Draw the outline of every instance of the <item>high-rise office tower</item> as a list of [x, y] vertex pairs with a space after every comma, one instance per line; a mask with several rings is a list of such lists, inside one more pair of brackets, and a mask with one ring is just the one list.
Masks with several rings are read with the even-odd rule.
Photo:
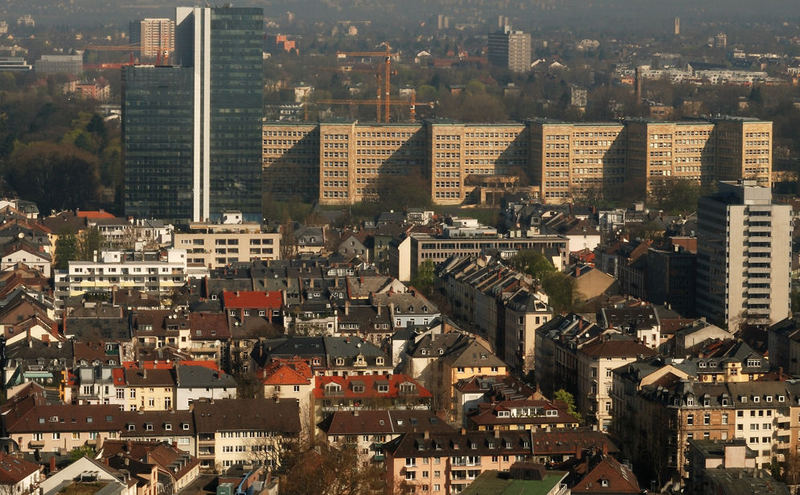
[[488, 37], [488, 61], [494, 65], [506, 68], [514, 72], [526, 72], [530, 70], [531, 60], [531, 38], [529, 33], [524, 33], [520, 31], [512, 31], [507, 25], [503, 30], [494, 33], [490, 33]]
[[698, 313], [721, 325], [726, 325], [732, 330], [737, 330], [740, 323], [755, 324], [766, 324], [778, 322], [790, 315], [791, 214], [791, 205], [773, 205], [770, 188], [759, 186], [755, 180], [720, 181], [718, 193], [700, 199], [698, 206], [698, 239], [696, 305]]
[[[192, 111], [187, 121], [174, 122], [174, 127], [184, 129], [188, 124], [191, 141], [189, 178], [185, 176], [184, 153], [167, 153], [173, 161], [168, 166], [162, 162], [162, 169], [150, 177], [140, 165], [149, 161], [143, 155], [132, 154], [131, 144], [142, 140], [163, 141], [165, 137], [156, 135], [162, 125], [155, 122], [164, 112], [154, 112], [152, 126], [134, 126], [132, 120], [133, 94], [143, 98], [153, 77], [138, 76], [138, 71], [159, 71], [159, 67], [148, 66], [130, 68], [125, 72], [139, 77], [126, 77], [125, 95], [123, 121], [125, 128], [126, 214], [198, 221], [216, 219], [224, 210], [240, 210], [247, 220], [261, 220], [261, 146], [263, 94], [262, 46], [263, 42], [263, 12], [257, 8], [200, 8], [180, 7], [176, 10], [175, 33], [176, 46], [173, 62], [190, 73], [189, 101]], [[187, 180], [191, 182], [191, 200], [188, 207], [182, 202], [172, 211], [157, 199], [170, 192], [181, 193]], [[184, 78], [164, 82], [152, 95], [157, 100], [160, 94], [183, 91]], [[160, 184], [161, 192], [153, 194], [156, 184]], [[130, 135], [139, 131], [143, 136]]]

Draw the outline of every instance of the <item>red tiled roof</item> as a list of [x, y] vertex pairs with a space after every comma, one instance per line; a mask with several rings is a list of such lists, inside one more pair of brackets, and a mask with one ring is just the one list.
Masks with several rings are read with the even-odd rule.
[[221, 371], [215, 361], [207, 360], [194, 360], [174, 361], [170, 361], [144, 361], [140, 362], [130, 361], [126, 361], [122, 362], [122, 366], [127, 369], [135, 368], [152, 369], [172, 369], [178, 364], [194, 366], [202, 366], [215, 371]]
[[97, 211], [77, 211], [76, 216], [80, 218], [103, 219], [112, 219], [116, 217], [112, 214], [101, 210]]
[[279, 291], [263, 292], [259, 291], [223, 291], [223, 304], [226, 309], [248, 309], [253, 308], [280, 309], [283, 303], [282, 293]]
[[[432, 397], [432, 393], [423, 387], [409, 376], [404, 374], [396, 374], [392, 375], [367, 375], [342, 377], [338, 376], [316, 376], [315, 385], [313, 392], [315, 398], [320, 399], [325, 397], [325, 386], [331, 383], [337, 383], [341, 388], [341, 393], [335, 397], [351, 398], [355, 399], [364, 398], [372, 398], [395, 397], [399, 395], [399, 388], [400, 384], [408, 382], [414, 384], [416, 388], [415, 395], [421, 398], [425, 398]], [[379, 382], [388, 383], [388, 392], [379, 392], [377, 385]], [[354, 381], [364, 385], [364, 392], [355, 392], [353, 388]]]
[[113, 382], [115, 386], [125, 386], [125, 375], [124, 368], [112, 368], [112, 376]]
[[262, 382], [266, 385], [308, 385], [310, 379], [288, 365], [281, 365], [268, 374], [266, 374]]
[[0, 485], [14, 485], [40, 469], [40, 465], [6, 454], [0, 453]]

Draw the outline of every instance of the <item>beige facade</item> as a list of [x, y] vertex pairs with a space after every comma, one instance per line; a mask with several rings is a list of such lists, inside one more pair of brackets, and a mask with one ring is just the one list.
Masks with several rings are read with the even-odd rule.
[[430, 122], [419, 124], [361, 124], [356, 122], [309, 124], [265, 123], [263, 129], [264, 185], [268, 195], [277, 200], [299, 198], [308, 202], [318, 199], [321, 204], [350, 204], [376, 199], [380, 182], [417, 173], [423, 174], [434, 204], [455, 205], [473, 201], [481, 178], [504, 176], [520, 177], [522, 187], [528, 179], [546, 203], [560, 203], [605, 195], [639, 197], [657, 193], [660, 185], [669, 179], [680, 178], [707, 184], [720, 180], [752, 178], [764, 185], [770, 185], [772, 164], [772, 123], [753, 119], [723, 117], [710, 120], [667, 122], [632, 119], [621, 122], [579, 123], [541, 121], [501, 124], [477, 124]]
[[545, 202], [556, 203], [600, 194], [613, 196], [623, 194], [633, 197], [658, 194], [661, 185], [672, 179], [687, 179], [702, 184], [711, 184], [719, 180], [754, 179], [761, 185], [769, 186], [772, 166], [772, 123], [753, 119], [727, 117], [710, 120], [667, 122], [633, 119], [618, 123], [587, 123], [531, 122], [531, 167], [534, 183], [541, 186], [541, 197]]
[[427, 144], [430, 148], [428, 153], [431, 185], [431, 199], [436, 204], [461, 204], [468, 198], [474, 187], [468, 185], [466, 179], [471, 176], [525, 175], [527, 171], [528, 137], [526, 126], [522, 124], [448, 124], [434, 123], [428, 125]]
[[541, 198], [548, 203], [556, 203], [565, 202], [576, 197], [585, 197], [594, 191], [603, 192], [618, 191], [625, 179], [626, 137], [624, 125], [615, 123], [578, 124], [541, 122], [532, 124], [530, 130], [530, 160], [533, 182], [541, 186]]
[[425, 151], [422, 124], [363, 124], [353, 123], [339, 124], [325, 123], [319, 125], [319, 204], [348, 204], [377, 199], [381, 180], [390, 180], [411, 174], [416, 170], [421, 174], [425, 158]]
[[164, 56], [165, 53], [170, 54], [174, 53], [175, 39], [175, 25], [174, 20], [167, 18], [148, 18], [140, 21], [140, 53], [143, 58], [155, 58], [160, 56]]
[[174, 245], [187, 251], [187, 264], [199, 264], [212, 269], [220, 268], [232, 263], [259, 260], [275, 260], [280, 259], [281, 247], [281, 234], [277, 232], [263, 232], [260, 224], [219, 224], [193, 223], [189, 226], [189, 232], [174, 234]]
[[315, 124], [287, 124], [274, 122], [264, 124], [262, 131], [263, 188], [268, 200], [287, 201], [294, 199], [309, 202], [316, 200], [319, 195], [319, 126]]

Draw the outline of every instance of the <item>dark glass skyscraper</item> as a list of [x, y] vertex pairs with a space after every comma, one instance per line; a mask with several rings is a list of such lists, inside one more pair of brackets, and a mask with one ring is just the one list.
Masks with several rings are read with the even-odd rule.
[[192, 177], [193, 157], [192, 118], [193, 114], [192, 97], [192, 72], [190, 68], [175, 67], [130, 66], [124, 68], [122, 73], [123, 105], [123, 126], [125, 170], [125, 210], [127, 215], [171, 219], [191, 218], [193, 191]]
[[[239, 209], [247, 220], [261, 220], [261, 125], [263, 102], [263, 70], [262, 65], [263, 15], [260, 8], [202, 8], [180, 7], [176, 11], [176, 48], [175, 59], [179, 65], [189, 71], [191, 80], [188, 101], [191, 111], [187, 128], [191, 144], [191, 164], [188, 177], [174, 178], [169, 182], [177, 185], [189, 180], [192, 192], [188, 216], [183, 209], [164, 218], [188, 218], [196, 221], [216, 219], [224, 210]], [[139, 172], [126, 170], [126, 213], [132, 214], [150, 199], [137, 196], [136, 191], [129, 189], [128, 176]], [[156, 132], [159, 126], [155, 125], [148, 129], [140, 129], [141, 133]], [[126, 167], [137, 167], [127, 159], [127, 141], [126, 136]], [[159, 206], [147, 205], [150, 210], [164, 210]], [[140, 69], [158, 71], [158, 66]], [[164, 173], [171, 174], [172, 170], [164, 169]]]

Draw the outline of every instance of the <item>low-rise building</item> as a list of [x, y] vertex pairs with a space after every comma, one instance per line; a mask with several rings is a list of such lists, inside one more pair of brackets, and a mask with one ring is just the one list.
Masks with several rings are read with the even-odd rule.
[[169, 249], [164, 256], [159, 253], [137, 253], [114, 251], [103, 252], [99, 260], [89, 261], [70, 261], [67, 270], [56, 270], [54, 276], [56, 304], [63, 307], [63, 302], [67, 297], [81, 295], [88, 293], [102, 295], [110, 298], [114, 287], [138, 290], [164, 298], [170, 296], [174, 290], [184, 285], [188, 277], [186, 251], [179, 249]]
[[278, 465], [283, 444], [287, 441], [296, 438], [301, 432], [298, 405], [296, 401], [284, 401], [268, 399], [226, 399], [194, 403], [194, 415], [198, 446], [197, 456], [201, 463], [201, 468], [219, 471], [241, 463], [254, 463], [274, 467]]
[[257, 223], [216, 223], [194, 222], [189, 224], [187, 232], [175, 232], [174, 237], [174, 247], [187, 251], [187, 263], [196, 264], [213, 269], [220, 268], [233, 263], [246, 262], [257, 260], [276, 260], [281, 258], [281, 244], [282, 236], [280, 232]]
[[186, 410], [190, 408], [192, 403], [201, 399], [235, 399], [237, 395], [237, 382], [233, 377], [217, 369], [212, 369], [205, 366], [177, 364], [174, 369], [175, 379], [175, 394], [174, 407], [178, 410]]

